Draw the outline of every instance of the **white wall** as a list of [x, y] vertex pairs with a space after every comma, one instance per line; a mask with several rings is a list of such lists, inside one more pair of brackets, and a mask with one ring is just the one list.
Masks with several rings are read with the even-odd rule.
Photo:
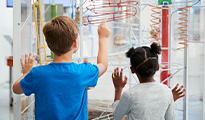
[[10, 35], [13, 39], [13, 8], [7, 8], [6, 3], [7, 5], [6, 0], [1, 0], [0, 3], [0, 16], [1, 14], [0, 23], [0, 83], [6, 80], [9, 80], [9, 67], [7, 65], [6, 58], [7, 56], [11, 56], [11, 48], [12, 48], [9, 42], [8, 43], [6, 39], [5, 39], [3, 35]]

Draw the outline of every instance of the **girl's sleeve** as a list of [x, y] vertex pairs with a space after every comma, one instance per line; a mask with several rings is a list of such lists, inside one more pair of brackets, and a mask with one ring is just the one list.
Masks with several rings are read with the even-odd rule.
[[125, 116], [126, 115], [128, 114], [131, 108], [132, 101], [131, 98], [131, 94], [130, 96], [129, 91], [125, 91], [122, 95], [120, 100], [115, 101], [112, 105], [113, 109], [113, 118], [116, 120], [122, 120]]
[[171, 97], [171, 102], [165, 114], [165, 120], [176, 120], [175, 115], [175, 109], [173, 97]]

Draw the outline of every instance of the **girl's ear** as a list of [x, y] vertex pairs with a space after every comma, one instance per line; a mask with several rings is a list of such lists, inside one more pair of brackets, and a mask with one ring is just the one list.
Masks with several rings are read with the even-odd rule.
[[157, 72], [159, 69], [160, 65], [158, 64]]
[[130, 67], [130, 69], [133, 75], [135, 72], [135, 71], [133, 67]]

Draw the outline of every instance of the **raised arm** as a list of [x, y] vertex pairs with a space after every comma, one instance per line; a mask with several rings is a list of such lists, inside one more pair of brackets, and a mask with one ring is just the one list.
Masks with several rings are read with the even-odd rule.
[[122, 68], [120, 72], [118, 66], [114, 71], [114, 73], [112, 73], [112, 78], [115, 89], [115, 94], [114, 103], [112, 104], [113, 108], [113, 116], [115, 120], [120, 120], [126, 115], [127, 115], [130, 110], [131, 106], [131, 96], [129, 95], [129, 91], [124, 92], [122, 96], [121, 98], [121, 96], [122, 90], [126, 84], [127, 82], [127, 77], [125, 76], [123, 81], [123, 70]]
[[16, 94], [22, 94], [23, 92], [23, 91], [20, 85], [20, 81], [26, 76], [33, 67], [33, 63], [35, 58], [34, 54], [33, 57], [31, 53], [29, 54], [29, 58], [27, 54], [25, 54], [25, 63], [23, 63], [23, 59], [22, 58], [20, 59], [22, 68], [23, 76], [20, 77], [13, 85], [13, 92]]
[[123, 81], [123, 70], [122, 68], [120, 72], [119, 73], [119, 68], [118, 67], [114, 69], [114, 73], [112, 73], [112, 78], [115, 89], [115, 96], [114, 101], [120, 100], [121, 96], [122, 90], [126, 84], [127, 82], [127, 77], [125, 76]]
[[[185, 89], [183, 85], [178, 88], [179, 84], [177, 82], [177, 84], [172, 90], [172, 91], [174, 102], [180, 98], [185, 96], [187, 94], [184, 93], [186, 89], [186, 87]], [[171, 86], [168, 87], [171, 89]]]
[[98, 26], [99, 42], [99, 50], [97, 60], [97, 65], [99, 69], [99, 77], [105, 73], [107, 69], [108, 65], [108, 55], [107, 44], [107, 40], [110, 34], [111, 30], [107, 27], [105, 23], [106, 23], [107, 18], [105, 19], [104, 19], [103, 23], [102, 23]]

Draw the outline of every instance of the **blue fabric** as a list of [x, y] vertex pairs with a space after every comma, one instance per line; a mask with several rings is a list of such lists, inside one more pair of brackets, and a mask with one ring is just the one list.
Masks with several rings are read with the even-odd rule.
[[87, 107], [87, 87], [94, 87], [97, 83], [99, 72], [98, 67], [89, 63], [77, 64], [73, 62], [69, 63], [51, 63], [48, 65], [43, 66], [35, 67], [19, 82], [21, 86], [25, 95], [30, 96], [33, 92], [35, 95], [35, 119], [38, 120], [88, 120]]

